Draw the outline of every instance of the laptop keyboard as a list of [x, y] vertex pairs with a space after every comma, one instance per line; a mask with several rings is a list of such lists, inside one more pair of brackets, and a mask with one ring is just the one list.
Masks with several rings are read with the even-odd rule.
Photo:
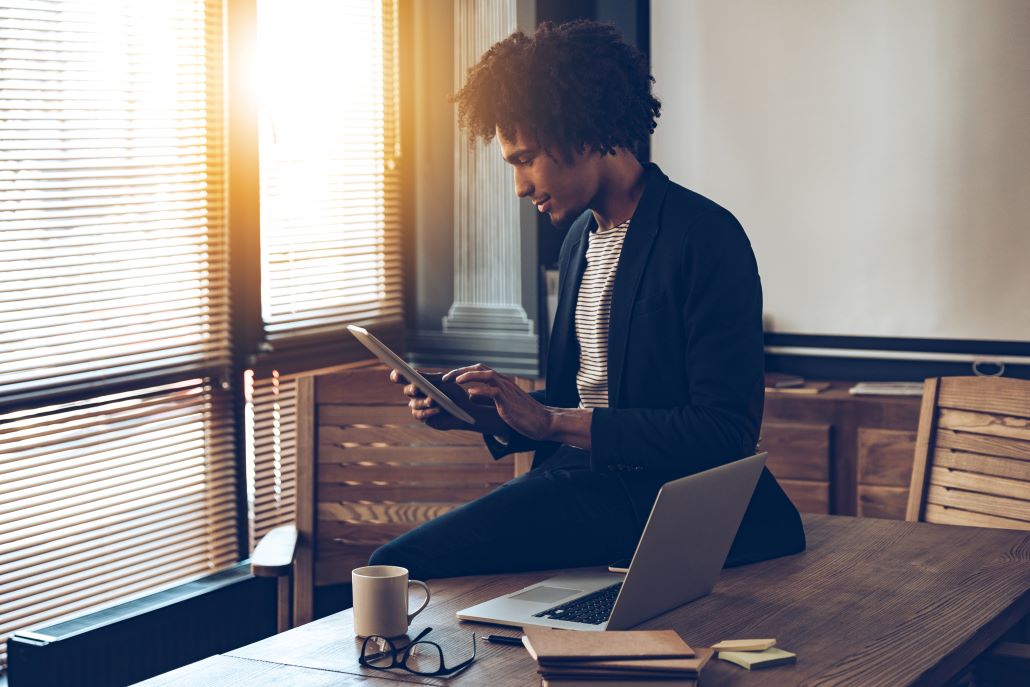
[[533, 616], [543, 618], [588, 624], [600, 624], [606, 621], [610, 615], [622, 584], [620, 582], [587, 595], [559, 605], [538, 613]]

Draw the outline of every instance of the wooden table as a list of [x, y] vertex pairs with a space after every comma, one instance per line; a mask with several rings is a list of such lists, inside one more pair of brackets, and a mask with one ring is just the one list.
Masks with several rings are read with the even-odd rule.
[[[727, 638], [776, 637], [780, 646], [798, 654], [798, 664], [751, 673], [722, 661], [712, 661], [702, 674], [702, 685], [939, 685], [954, 676], [1030, 610], [1030, 533], [838, 516], [810, 515], [804, 517], [809, 547], [803, 554], [724, 571], [712, 594], [640, 625], [649, 629], [674, 628], [693, 646], [705, 646]], [[357, 664], [359, 642], [354, 639], [350, 609], [225, 654], [200, 661], [142, 683], [146, 685], [294, 685], [395, 684], [399, 681], [444, 685], [449, 681], [422, 679], [403, 671], [378, 672], [364, 669]], [[472, 577], [432, 581], [433, 601], [412, 627], [417, 631], [429, 624], [450, 650], [466, 651], [469, 633], [518, 634], [512, 630], [456, 621], [455, 610], [543, 579], [550, 572], [512, 575]], [[476, 663], [449, 683], [497, 687], [539, 685], [534, 663], [524, 649], [479, 642]]]

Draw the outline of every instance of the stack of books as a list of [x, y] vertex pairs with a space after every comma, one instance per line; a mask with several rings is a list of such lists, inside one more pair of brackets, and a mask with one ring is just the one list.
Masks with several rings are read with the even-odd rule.
[[542, 687], [577, 687], [591, 685], [618, 685], [622, 687], [696, 687], [702, 669], [714, 653], [709, 649], [694, 650], [673, 631], [616, 631], [594, 632], [525, 627], [522, 643], [537, 662]]

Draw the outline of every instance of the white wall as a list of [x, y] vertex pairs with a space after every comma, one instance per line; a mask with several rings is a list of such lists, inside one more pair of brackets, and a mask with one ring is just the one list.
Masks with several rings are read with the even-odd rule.
[[728, 207], [743, 223], [755, 248], [765, 289], [767, 330], [786, 333], [1015, 341], [1030, 341], [1030, 0], [652, 0], [652, 67], [663, 108], [652, 146], [652, 157], [672, 178]]

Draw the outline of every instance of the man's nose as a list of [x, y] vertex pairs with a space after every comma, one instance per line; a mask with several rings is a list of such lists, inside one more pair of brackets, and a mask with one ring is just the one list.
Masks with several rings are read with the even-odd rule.
[[533, 191], [533, 186], [525, 176], [516, 170], [514, 175], [515, 185], [515, 191], [518, 198], [525, 197], [531, 195]]

